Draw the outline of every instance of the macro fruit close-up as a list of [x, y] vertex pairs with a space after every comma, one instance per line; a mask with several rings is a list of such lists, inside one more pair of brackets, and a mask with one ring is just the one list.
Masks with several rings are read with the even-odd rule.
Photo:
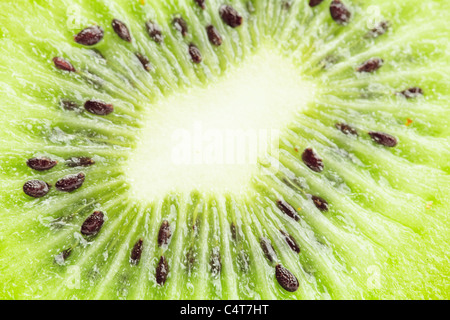
[[0, 25], [0, 299], [450, 299], [450, 97], [450, 1], [444, 0], [377, 1], [355, 0], [1, 0]]

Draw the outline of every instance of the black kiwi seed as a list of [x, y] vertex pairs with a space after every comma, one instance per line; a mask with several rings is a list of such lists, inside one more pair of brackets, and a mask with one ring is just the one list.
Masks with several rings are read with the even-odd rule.
[[282, 212], [290, 217], [296, 221], [299, 221], [300, 218], [296, 211], [290, 204], [285, 201], [281, 200], [277, 200], [277, 206]]
[[149, 60], [148, 57], [140, 53], [135, 53], [136, 56], [141, 63], [143, 67], [146, 71], [150, 71], [151, 69], [151, 65]]
[[104, 216], [103, 212], [99, 211], [95, 211], [85, 220], [81, 227], [81, 233], [84, 235], [89, 236], [93, 236], [97, 234], [100, 230], [104, 222]]
[[55, 262], [56, 263], [62, 265], [70, 255], [72, 252], [72, 248], [70, 248], [65, 250], [64, 250], [57, 255], [56, 255], [54, 260]]
[[68, 248], [70, 249], [67, 249], [63, 251], [62, 252], [62, 258], [65, 260], [69, 257], [72, 252], [72, 248]]
[[156, 269], [156, 281], [158, 285], [163, 286], [165, 283], [166, 282], [169, 271], [169, 267], [167, 259], [163, 256], [161, 256], [158, 265]]
[[69, 167], [87, 167], [92, 165], [96, 163], [95, 162], [92, 158], [88, 157], [72, 157], [66, 160], [66, 165]]
[[83, 183], [85, 180], [85, 174], [81, 172], [80, 173], [67, 175], [56, 182], [55, 186], [57, 190], [65, 192], [71, 192], [81, 187]]
[[421, 88], [417, 87], [414, 87], [407, 89], [399, 93], [408, 99], [415, 98], [419, 96], [423, 95], [423, 91]]
[[194, 222], [192, 226], [192, 230], [194, 235], [197, 236], [198, 234], [199, 227], [200, 223], [200, 220], [197, 218]]
[[120, 38], [128, 42], [131, 42], [131, 36], [128, 27], [121, 21], [117, 19], [113, 19], [112, 21], [112, 25], [113, 29]]
[[287, 269], [280, 264], [277, 264], [275, 270], [276, 268], [276, 278], [278, 282], [285, 290], [289, 292], [294, 292], [298, 290], [299, 284], [298, 279]]
[[324, 199], [318, 196], [313, 195], [311, 198], [314, 204], [321, 212], [325, 212], [328, 211], [328, 202]]
[[275, 251], [269, 239], [265, 238], [266, 237], [261, 237], [260, 240], [260, 245], [267, 259], [271, 262], [273, 262], [277, 260], [277, 256]]
[[396, 138], [393, 136], [386, 133], [380, 132], [369, 132], [368, 134], [371, 136], [372, 140], [381, 145], [388, 147], [395, 147], [397, 144], [398, 143]]
[[236, 10], [232, 7], [228, 5], [222, 5], [219, 10], [219, 13], [223, 21], [228, 25], [233, 28], [235, 28], [243, 24], [243, 19]]
[[290, 9], [292, 5], [291, 2], [287, 1], [284, 1], [282, 4], [282, 9], [287, 10], [289, 10]]
[[71, 63], [63, 58], [59, 57], [55, 57], [51, 60], [53, 60], [55, 67], [61, 70], [72, 72], [75, 72], [76, 70]]
[[360, 72], [370, 73], [375, 71], [379, 69], [384, 63], [383, 59], [377, 58], [372, 58], [366, 61], [357, 68], [357, 71]]
[[164, 245], [168, 245], [169, 242], [172, 235], [169, 222], [166, 220], [164, 220], [161, 225], [159, 230], [158, 237], [158, 246], [160, 247]]
[[280, 230], [281, 234], [284, 236], [285, 240], [288, 245], [294, 252], [299, 253], [300, 253], [300, 248], [295, 240], [291, 235], [286, 232], [282, 230]]
[[63, 250], [61, 253], [61, 256], [63, 260], [65, 260], [70, 256], [72, 252], [72, 248], [68, 248], [70, 249]]
[[389, 28], [390, 25], [388, 21], [382, 21], [374, 28], [368, 32], [365, 36], [367, 38], [376, 38], [386, 33]]
[[348, 134], [357, 136], [358, 134], [357, 130], [349, 125], [344, 123], [337, 123], [336, 122], [335, 127], [343, 133], [348, 135]]
[[138, 265], [141, 258], [143, 246], [143, 240], [141, 237], [135, 244], [131, 252], [130, 259], [130, 263], [134, 265]]
[[237, 228], [234, 222], [233, 221], [230, 225], [231, 236], [232, 236], [233, 241], [237, 241], [237, 231], [236, 227]]
[[200, 51], [196, 45], [192, 44], [190, 44], [189, 47], [189, 53], [193, 62], [197, 64], [201, 62], [202, 60], [201, 52]]
[[93, 114], [100, 115], [107, 115], [113, 112], [114, 108], [112, 104], [109, 104], [101, 101], [95, 100], [89, 100], [85, 102], [84, 107], [87, 111]]
[[77, 110], [79, 107], [79, 106], [76, 102], [68, 100], [61, 100], [60, 103], [62, 107], [66, 110], [71, 111]]
[[350, 19], [351, 15], [350, 11], [347, 8], [340, 0], [333, 0], [330, 5], [330, 11], [332, 19], [336, 22], [341, 25], [344, 25], [348, 23]]
[[79, 32], [74, 38], [75, 42], [79, 43], [79, 44], [87, 46], [91, 46], [96, 44], [100, 42], [103, 39], [104, 33], [103, 29], [99, 26], [95, 25], [86, 28]]
[[175, 27], [182, 35], [184, 37], [187, 35], [188, 31], [188, 27], [186, 21], [181, 17], [175, 17], [173, 20], [173, 24]]
[[32, 158], [27, 160], [27, 164], [31, 169], [39, 171], [43, 171], [48, 170], [54, 167], [55, 167], [58, 162], [58, 161], [50, 159], [46, 157], [35, 157], [37, 158]]
[[220, 46], [222, 43], [222, 38], [218, 31], [213, 25], [210, 25], [206, 27], [206, 29], [209, 41], [214, 45], [216, 46]]
[[316, 154], [312, 148], [308, 148], [306, 149], [305, 149], [302, 155], [302, 159], [306, 166], [312, 170], [316, 172], [320, 172], [323, 171], [324, 167], [322, 159]]
[[195, 0], [196, 4], [197, 3], [200, 8], [204, 9], [206, 8], [205, 1], [206, 0]]
[[322, 0], [310, 0], [309, 2], [309, 6], [312, 7], [314, 7], [322, 3], [324, 1]]
[[164, 38], [163, 37], [161, 27], [157, 24], [150, 20], [145, 23], [147, 32], [152, 39], [156, 42], [158, 43], [162, 43]]
[[221, 261], [221, 257], [220, 252], [218, 247], [214, 247], [211, 253], [210, 262], [211, 272], [214, 277], [218, 275], [221, 271], [222, 265]]
[[24, 193], [31, 197], [38, 198], [45, 196], [49, 191], [50, 187], [47, 183], [41, 180], [31, 180], [27, 182], [23, 185], [23, 189]]

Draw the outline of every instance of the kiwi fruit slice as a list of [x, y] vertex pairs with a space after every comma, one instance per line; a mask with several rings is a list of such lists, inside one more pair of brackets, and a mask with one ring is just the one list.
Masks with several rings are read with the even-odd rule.
[[15, 1], [3, 0], [0, 9], [9, 14], [0, 16], [0, 298], [10, 299], [450, 299], [449, 260], [450, 159], [449, 92], [450, 81], [448, 0], [375, 1], [345, 0], [181, 0], [172, 1], [108, 0]]

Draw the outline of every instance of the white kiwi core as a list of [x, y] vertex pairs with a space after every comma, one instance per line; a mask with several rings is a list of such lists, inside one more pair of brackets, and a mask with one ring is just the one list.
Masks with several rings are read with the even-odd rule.
[[146, 115], [146, 123], [138, 140], [137, 148], [133, 152], [126, 172], [133, 196], [145, 201], [151, 201], [170, 192], [188, 193], [195, 190], [202, 192], [227, 193], [238, 193], [247, 187], [252, 176], [258, 168], [258, 159], [268, 154], [277, 154], [279, 133], [289, 124], [295, 114], [304, 110], [314, 94], [314, 85], [302, 78], [298, 68], [288, 59], [271, 49], [265, 49], [250, 56], [238, 66], [230, 68], [225, 75], [205, 86], [191, 88], [187, 91], [174, 93], [158, 102]]

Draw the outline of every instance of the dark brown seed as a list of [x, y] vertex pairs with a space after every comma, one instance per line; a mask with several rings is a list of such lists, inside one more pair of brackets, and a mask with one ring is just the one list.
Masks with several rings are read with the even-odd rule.
[[192, 227], [193, 233], [196, 237], [198, 234], [200, 224], [200, 220], [198, 217], [193, 223]]
[[324, 167], [322, 159], [318, 157], [318, 155], [314, 152], [312, 148], [308, 148], [306, 149], [305, 149], [302, 155], [302, 159], [306, 166], [312, 170], [316, 172], [320, 172], [323, 171]]
[[343, 133], [349, 135], [347, 134], [358, 136], [358, 134], [357, 130], [349, 125], [348, 125], [344, 123], [337, 123], [336, 122], [335, 127]]
[[66, 160], [66, 165], [70, 167], [87, 167], [92, 165], [96, 163], [95, 162], [92, 158], [88, 157], [72, 157]]
[[70, 249], [67, 249], [61, 252], [62, 255], [63, 260], [66, 260], [70, 255], [72, 251], [72, 248], [68, 248]]
[[298, 279], [287, 269], [280, 264], [276, 264], [276, 278], [278, 282], [285, 290], [289, 292], [294, 292], [298, 290], [299, 284]]
[[72, 248], [70, 248], [65, 250], [64, 250], [57, 255], [56, 255], [54, 260], [56, 264], [63, 265], [65, 261], [70, 255], [72, 251]]
[[380, 132], [369, 132], [369, 134], [373, 140], [374, 141], [379, 144], [388, 147], [395, 147], [397, 144], [397, 139], [393, 136], [386, 133]]
[[313, 195], [311, 198], [314, 204], [321, 212], [325, 212], [328, 211], [328, 202], [322, 198], [318, 196]]
[[27, 165], [31, 168], [38, 171], [43, 171], [48, 170], [54, 167], [55, 167], [58, 162], [55, 160], [50, 159], [46, 157], [41, 157], [37, 158], [32, 158], [27, 160]]
[[164, 38], [163, 37], [161, 27], [157, 24], [152, 21], [147, 21], [146, 24], [146, 29], [149, 35], [154, 41], [158, 43], [162, 43]]
[[232, 222], [230, 226], [231, 235], [233, 240], [236, 241], [237, 241], [237, 228], [234, 222]]
[[163, 256], [161, 256], [158, 265], [156, 269], [156, 281], [158, 285], [163, 286], [165, 283], [166, 282], [169, 271], [169, 267], [167, 259]]
[[27, 182], [23, 185], [23, 189], [24, 193], [31, 197], [38, 198], [45, 196], [49, 191], [50, 187], [47, 183], [41, 180], [31, 180]]
[[100, 211], [95, 211], [85, 220], [81, 227], [81, 233], [84, 235], [89, 236], [93, 236], [97, 234], [100, 230], [104, 222], [104, 214]]
[[284, 1], [282, 4], [282, 9], [287, 10], [289, 10], [290, 9], [292, 5], [291, 2], [287, 1]]
[[117, 19], [113, 19], [112, 22], [112, 26], [117, 35], [122, 39], [128, 42], [131, 42], [131, 36], [128, 27], [121, 21]]
[[267, 238], [263, 237], [261, 237], [260, 240], [260, 244], [263, 251], [267, 259], [271, 262], [273, 262], [277, 260], [277, 256], [273, 247], [271, 243]]
[[61, 100], [60, 103], [62, 107], [66, 110], [72, 111], [78, 109], [79, 107], [79, 105], [75, 102], [67, 100]]
[[169, 223], [167, 220], [164, 220], [161, 225], [159, 230], [158, 237], [158, 246], [160, 247], [163, 245], [168, 245], [169, 242], [172, 234], [171, 231]]
[[377, 70], [382, 66], [384, 62], [382, 59], [378, 58], [371, 58], [358, 67], [357, 70], [358, 72], [362, 72], [369, 73], [373, 72]]
[[184, 37], [187, 35], [188, 31], [188, 27], [186, 21], [181, 17], [175, 17], [173, 20], [173, 24], [175, 27], [182, 35]]
[[214, 247], [211, 253], [210, 262], [211, 272], [214, 277], [218, 275], [221, 271], [222, 264], [221, 263], [221, 257], [220, 252], [218, 247]]
[[309, 2], [309, 6], [312, 7], [314, 7], [322, 3], [324, 1], [322, 0], [310, 0]]
[[141, 63], [143, 67], [146, 71], [150, 71], [151, 69], [151, 65], [149, 59], [144, 55], [140, 53], [135, 53], [136, 56]]
[[197, 64], [201, 62], [202, 60], [202, 58], [200, 50], [194, 44], [190, 44], [189, 47], [189, 53], [193, 62]]
[[222, 43], [222, 38], [218, 31], [213, 25], [210, 25], [206, 27], [206, 29], [209, 40], [212, 44], [216, 46], [220, 46]]
[[206, 8], [205, 1], [206, 0], [195, 0], [195, 1], [199, 6], [200, 8], [204, 9]]
[[112, 104], [109, 104], [101, 101], [95, 100], [89, 100], [85, 102], [84, 107], [87, 111], [93, 114], [100, 115], [107, 115], [113, 112], [114, 108]]
[[348, 23], [350, 19], [351, 15], [350, 11], [347, 8], [340, 0], [333, 0], [330, 5], [330, 10], [331, 16], [335, 22], [339, 24], [344, 25]]
[[81, 187], [83, 183], [85, 180], [85, 174], [81, 172], [79, 172], [81, 173], [68, 175], [58, 180], [55, 185], [56, 189], [60, 191], [67, 192], [71, 192]]
[[233, 28], [235, 28], [243, 24], [243, 19], [236, 10], [232, 7], [228, 5], [222, 5], [219, 10], [219, 13], [223, 21], [228, 25]]
[[277, 207], [284, 213], [293, 219], [297, 221], [299, 221], [300, 218], [295, 209], [288, 203], [282, 200], [277, 200]]
[[414, 87], [407, 89], [399, 93], [408, 99], [415, 98], [416, 98], [419, 96], [423, 95], [423, 91], [421, 88], [417, 87]]
[[280, 230], [281, 234], [284, 236], [285, 240], [288, 245], [294, 252], [299, 253], [300, 253], [300, 248], [294, 238], [286, 232], [282, 230]]
[[70, 62], [62, 58], [58, 57], [54, 57], [53, 60], [55, 67], [61, 70], [72, 72], [75, 72], [76, 70]]
[[78, 33], [74, 38], [75, 42], [76, 42], [82, 45], [91, 46], [96, 44], [102, 40], [104, 35], [103, 29], [99, 26], [95, 25], [87, 28], [86, 28]]
[[141, 258], [143, 246], [143, 240], [141, 237], [135, 244], [131, 252], [130, 259], [130, 263], [134, 265], [138, 265]]
[[368, 32], [365, 36], [367, 38], [376, 38], [386, 33], [389, 28], [390, 25], [388, 21], [382, 21], [374, 28]]

